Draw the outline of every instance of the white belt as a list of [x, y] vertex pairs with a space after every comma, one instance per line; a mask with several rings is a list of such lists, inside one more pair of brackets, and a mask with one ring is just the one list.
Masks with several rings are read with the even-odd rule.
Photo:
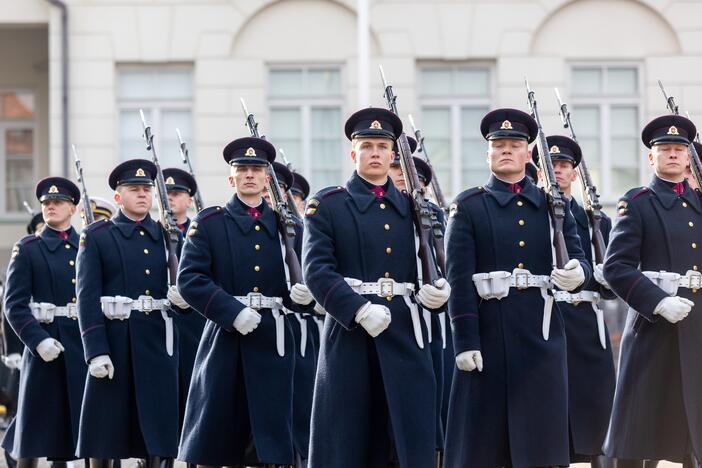
[[399, 283], [391, 278], [381, 278], [376, 282], [363, 282], [360, 280], [352, 278], [344, 278], [348, 285], [357, 293], [361, 295], [374, 295], [390, 299], [396, 296], [401, 296], [409, 309], [414, 332], [415, 340], [420, 348], [424, 349], [424, 342], [422, 332], [419, 312], [417, 304], [411, 300], [415, 287], [413, 283]]
[[168, 314], [167, 310], [170, 306], [170, 302], [166, 299], [155, 299], [151, 296], [141, 295], [137, 299], [133, 299], [123, 296], [102, 296], [100, 299], [103, 313], [108, 320], [118, 320], [122, 321], [130, 318], [132, 311], [139, 311], [148, 314], [153, 311], [159, 311], [165, 323], [165, 332], [166, 350], [168, 355], [172, 357], [174, 350], [174, 342], [173, 319]]
[[76, 303], [69, 303], [65, 306], [57, 306], [53, 303], [41, 302], [38, 303], [30, 301], [29, 306], [33, 316], [41, 323], [52, 323], [55, 317], [66, 317], [75, 320], [78, 318]]
[[544, 304], [542, 326], [542, 334], [545, 341], [549, 339], [552, 308], [554, 300], [553, 296], [548, 294], [548, 290], [553, 287], [549, 275], [532, 275], [528, 270], [516, 268], [511, 273], [506, 271], [495, 271], [487, 273], [477, 273], [472, 276], [477, 291], [481, 298], [488, 300], [493, 299], [501, 300], [509, 294], [511, 288], [515, 288], [519, 290], [530, 288], [538, 288], [544, 300]]
[[642, 273], [655, 284], [665, 292], [671, 296], [677, 295], [677, 290], [681, 287], [691, 289], [702, 289], [702, 272], [692, 270], [688, 270], [685, 275], [683, 275], [673, 272], [660, 271], [656, 272], [652, 271], [643, 271]]
[[576, 305], [582, 302], [589, 302], [596, 316], [598, 331], [598, 335], [600, 343], [603, 349], [606, 349], [606, 331], [603, 311], [599, 306], [601, 298], [599, 293], [592, 291], [581, 291], [578, 293], [572, 293], [565, 291], [552, 291], [556, 302], [564, 302]]
[[270, 297], [257, 293], [252, 292], [244, 296], [234, 296], [235, 299], [248, 307], [257, 311], [263, 309], [270, 309], [275, 322], [276, 330], [276, 348], [279, 356], [284, 357], [285, 353], [284, 336], [285, 338], [285, 321], [284, 316], [287, 311], [284, 307], [282, 298], [278, 297]]

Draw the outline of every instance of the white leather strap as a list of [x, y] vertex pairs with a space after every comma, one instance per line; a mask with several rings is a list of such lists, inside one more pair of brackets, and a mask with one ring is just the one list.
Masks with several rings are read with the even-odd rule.
[[391, 278], [381, 278], [376, 282], [364, 282], [351, 278], [345, 278], [348, 285], [356, 292], [361, 295], [376, 295], [380, 297], [391, 298], [395, 296], [410, 296], [414, 291], [414, 284], [408, 283], [399, 283]]
[[252, 293], [247, 294], [246, 296], [234, 296], [234, 298], [246, 306], [254, 310], [267, 309], [283, 309], [283, 300], [279, 297], [271, 297], [265, 296], [259, 293]]
[[588, 302], [595, 303], [599, 302], [600, 298], [600, 294], [596, 292], [592, 291], [581, 291], [578, 293], [569, 293], [571, 292], [557, 290], [552, 292], [556, 302], [564, 302], [577, 305], [582, 302]]
[[57, 306], [51, 303], [42, 302], [38, 303], [30, 301], [29, 306], [33, 316], [41, 323], [52, 323], [55, 317], [66, 317], [75, 320], [78, 318], [77, 311], [76, 303], [69, 303], [64, 306]]

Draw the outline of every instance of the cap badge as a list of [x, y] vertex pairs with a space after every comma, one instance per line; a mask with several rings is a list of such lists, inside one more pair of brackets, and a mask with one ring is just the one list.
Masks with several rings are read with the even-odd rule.
[[59, 193], [59, 191], [56, 185], [53, 185], [49, 188], [48, 193], [52, 194], [53, 193]]
[[550, 148], [549, 153], [553, 154], [556, 153], [556, 154], [560, 153], [560, 150], [558, 146], [556, 145], [554, 145]]
[[135, 176], [138, 177], [146, 177], [146, 175], [143, 169], [142, 168], [138, 168], [136, 172], [135, 171]]
[[174, 177], [170, 176], [165, 180], [165, 184], [171, 185], [175, 185]]
[[671, 126], [668, 130], [667, 134], [670, 135], [679, 135], [679, 132], [676, 126]]
[[382, 127], [379, 121], [377, 120], [376, 120], [372, 122], [369, 128], [379, 130], [377, 129], [382, 129]]
[[245, 155], [246, 156], [256, 156], [256, 152], [254, 148], [250, 147], [246, 150]]
[[500, 129], [503, 130], [513, 130], [513, 128], [511, 122], [508, 120], [506, 120], [502, 122]]

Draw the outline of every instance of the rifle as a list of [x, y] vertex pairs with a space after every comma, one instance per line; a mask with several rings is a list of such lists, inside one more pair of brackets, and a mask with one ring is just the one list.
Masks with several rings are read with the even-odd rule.
[[411, 114], [409, 114], [408, 117], [414, 134], [419, 146], [419, 152], [423, 154], [425, 160], [429, 166], [432, 172], [432, 179], [430, 184], [431, 190], [434, 195], [435, 200], [438, 206], [447, 214], [448, 207], [436, 173], [430, 161], [429, 156], [424, 141], [424, 137], [420, 129], [416, 127], [415, 123]]
[[25, 199], [22, 203], [24, 207], [28, 214], [32, 217], [36, 214], [26, 200]]
[[[584, 157], [583, 155], [580, 163], [576, 169], [580, 179], [583, 192], [583, 201], [592, 229], [592, 237], [591, 241], [593, 246], [595, 264], [603, 264], [606, 249], [603, 235], [601, 230], [602, 212], [602, 208], [596, 188], [593, 182]], [[563, 102], [557, 88], [554, 88], [560, 111], [559, 112], [564, 128], [569, 129], [570, 135], [573, 140], [577, 142], [570, 115], [567, 104]]]
[[[697, 131], [694, 140], [695, 142], [700, 143], [700, 135], [699, 131]], [[689, 111], [686, 111], [686, 117], [690, 120], [692, 120], [690, 115]]]
[[[182, 162], [187, 165], [190, 174], [194, 179], [195, 177], [194, 173], [189, 156], [189, 151], [187, 148], [186, 144], [183, 140], [180, 132], [178, 128], [176, 128], [176, 131], [179, 143], [181, 158], [182, 156]], [[198, 185], [198, 189], [193, 196], [195, 207], [198, 212], [204, 209], [204, 205], [200, 191]]]
[[[441, 277], [441, 273], [445, 271], [445, 258], [443, 242], [438, 241], [435, 228], [436, 222], [431, 218], [436, 216], [425, 197], [425, 190], [419, 180], [406, 133], [403, 131], [397, 141], [400, 154], [400, 164], [404, 175], [406, 187], [412, 201], [413, 214], [419, 240], [419, 255], [422, 266], [422, 277], [425, 284], [434, 284]], [[399, 116], [396, 103], [396, 98], [392, 86], [387, 83], [382, 66], [380, 66], [380, 73], [384, 88], [384, 94], [390, 111]]]
[[[275, 172], [271, 164], [267, 164], [266, 168], [269, 179], [267, 186], [272, 206], [277, 215], [279, 231], [285, 248], [285, 262], [288, 267], [291, 285], [299, 283], [303, 284], [303, 278], [300, 263], [295, 248], [295, 240], [296, 236], [295, 227], [295, 222], [288, 207], [287, 203], [283, 197], [280, 188]], [[261, 138], [258, 130], [258, 125], [252, 113], [249, 113], [244, 100], [240, 98], [244, 113], [246, 117], [246, 124], [252, 136], [257, 138]]]
[[80, 159], [76, 150], [75, 145], [71, 145], [75, 161], [76, 176], [77, 180], [81, 186], [81, 193], [83, 201], [83, 208], [86, 226], [92, 223], [95, 221], [94, 213], [92, 207], [92, 203], [88, 195], [86, 185], [83, 177], [83, 173]]
[[152, 152], [152, 161], [156, 167], [156, 175], [155, 180], [158, 204], [161, 223], [166, 235], [167, 259], [169, 274], [169, 285], [176, 285], [178, 266], [177, 248], [179, 239], [179, 230], [175, 222], [172, 211], [169, 204], [166, 186], [153, 141], [153, 135], [151, 131], [151, 127], [147, 125], [143, 111], [139, 110], [144, 132], [143, 136], [146, 142], [146, 150]]
[[[290, 188], [286, 192], [289, 203], [290, 210], [293, 216], [299, 219], [302, 219], [302, 217], [298, 210], [293, 198]], [[284, 162], [287, 167], [294, 175], [295, 171], [292, 165], [286, 156], [284, 150], [279, 148], [278, 150]]]
[[540, 155], [539, 160], [539, 164], [542, 175], [544, 178], [544, 190], [546, 191], [553, 233], [553, 245], [555, 253], [555, 260], [557, 268], [563, 268], [565, 264], [569, 261], [569, 257], [563, 231], [564, 222], [566, 214], [565, 209], [565, 202], [555, 177], [552, 162], [550, 156], [548, 144], [539, 117], [537, 103], [534, 92], [530, 87], [527, 79], [525, 77], [525, 83], [530, 111], [537, 124], [538, 130], [536, 144]]
[[[688, 148], [690, 155], [690, 166], [692, 174], [698, 187], [702, 187], [702, 163], [695, 147], [693, 143], [689, 143]], [[658, 81], [659, 86], [666, 101], [666, 107], [675, 115], [679, 115], [679, 109], [677, 104], [676, 104], [673, 96], [668, 96], [660, 79]]]

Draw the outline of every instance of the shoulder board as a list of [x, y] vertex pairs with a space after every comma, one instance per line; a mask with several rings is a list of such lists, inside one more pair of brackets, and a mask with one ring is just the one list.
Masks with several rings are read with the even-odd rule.
[[22, 238], [18, 243], [20, 245], [26, 245], [31, 243], [39, 239], [38, 235], [32, 234], [31, 235], [27, 235]]
[[316, 213], [316, 212], [321, 200], [329, 197], [336, 194], [343, 193], [347, 190], [342, 186], [330, 186], [332, 187], [327, 187], [319, 191], [312, 197], [307, 201], [304, 216], [310, 216]]
[[83, 229], [88, 232], [93, 232], [105, 227], [111, 225], [112, 223], [111, 219], [107, 218], [109, 219], [104, 219], [96, 221], [90, 224]]
[[639, 187], [630, 190], [625, 194], [624, 198], [629, 198], [627, 199], [633, 200], [642, 195], [651, 191], [648, 187]]
[[485, 192], [485, 191], [484, 187], [480, 186], [476, 187], [474, 187], [467, 190], [460, 194], [458, 198], [460, 201], [464, 201], [472, 197]]
[[221, 206], [211, 206], [213, 207], [208, 207], [200, 211], [195, 217], [191, 223], [191, 228], [195, 227], [196, 228], [198, 224], [202, 222], [211, 217], [223, 214], [224, 212]]

